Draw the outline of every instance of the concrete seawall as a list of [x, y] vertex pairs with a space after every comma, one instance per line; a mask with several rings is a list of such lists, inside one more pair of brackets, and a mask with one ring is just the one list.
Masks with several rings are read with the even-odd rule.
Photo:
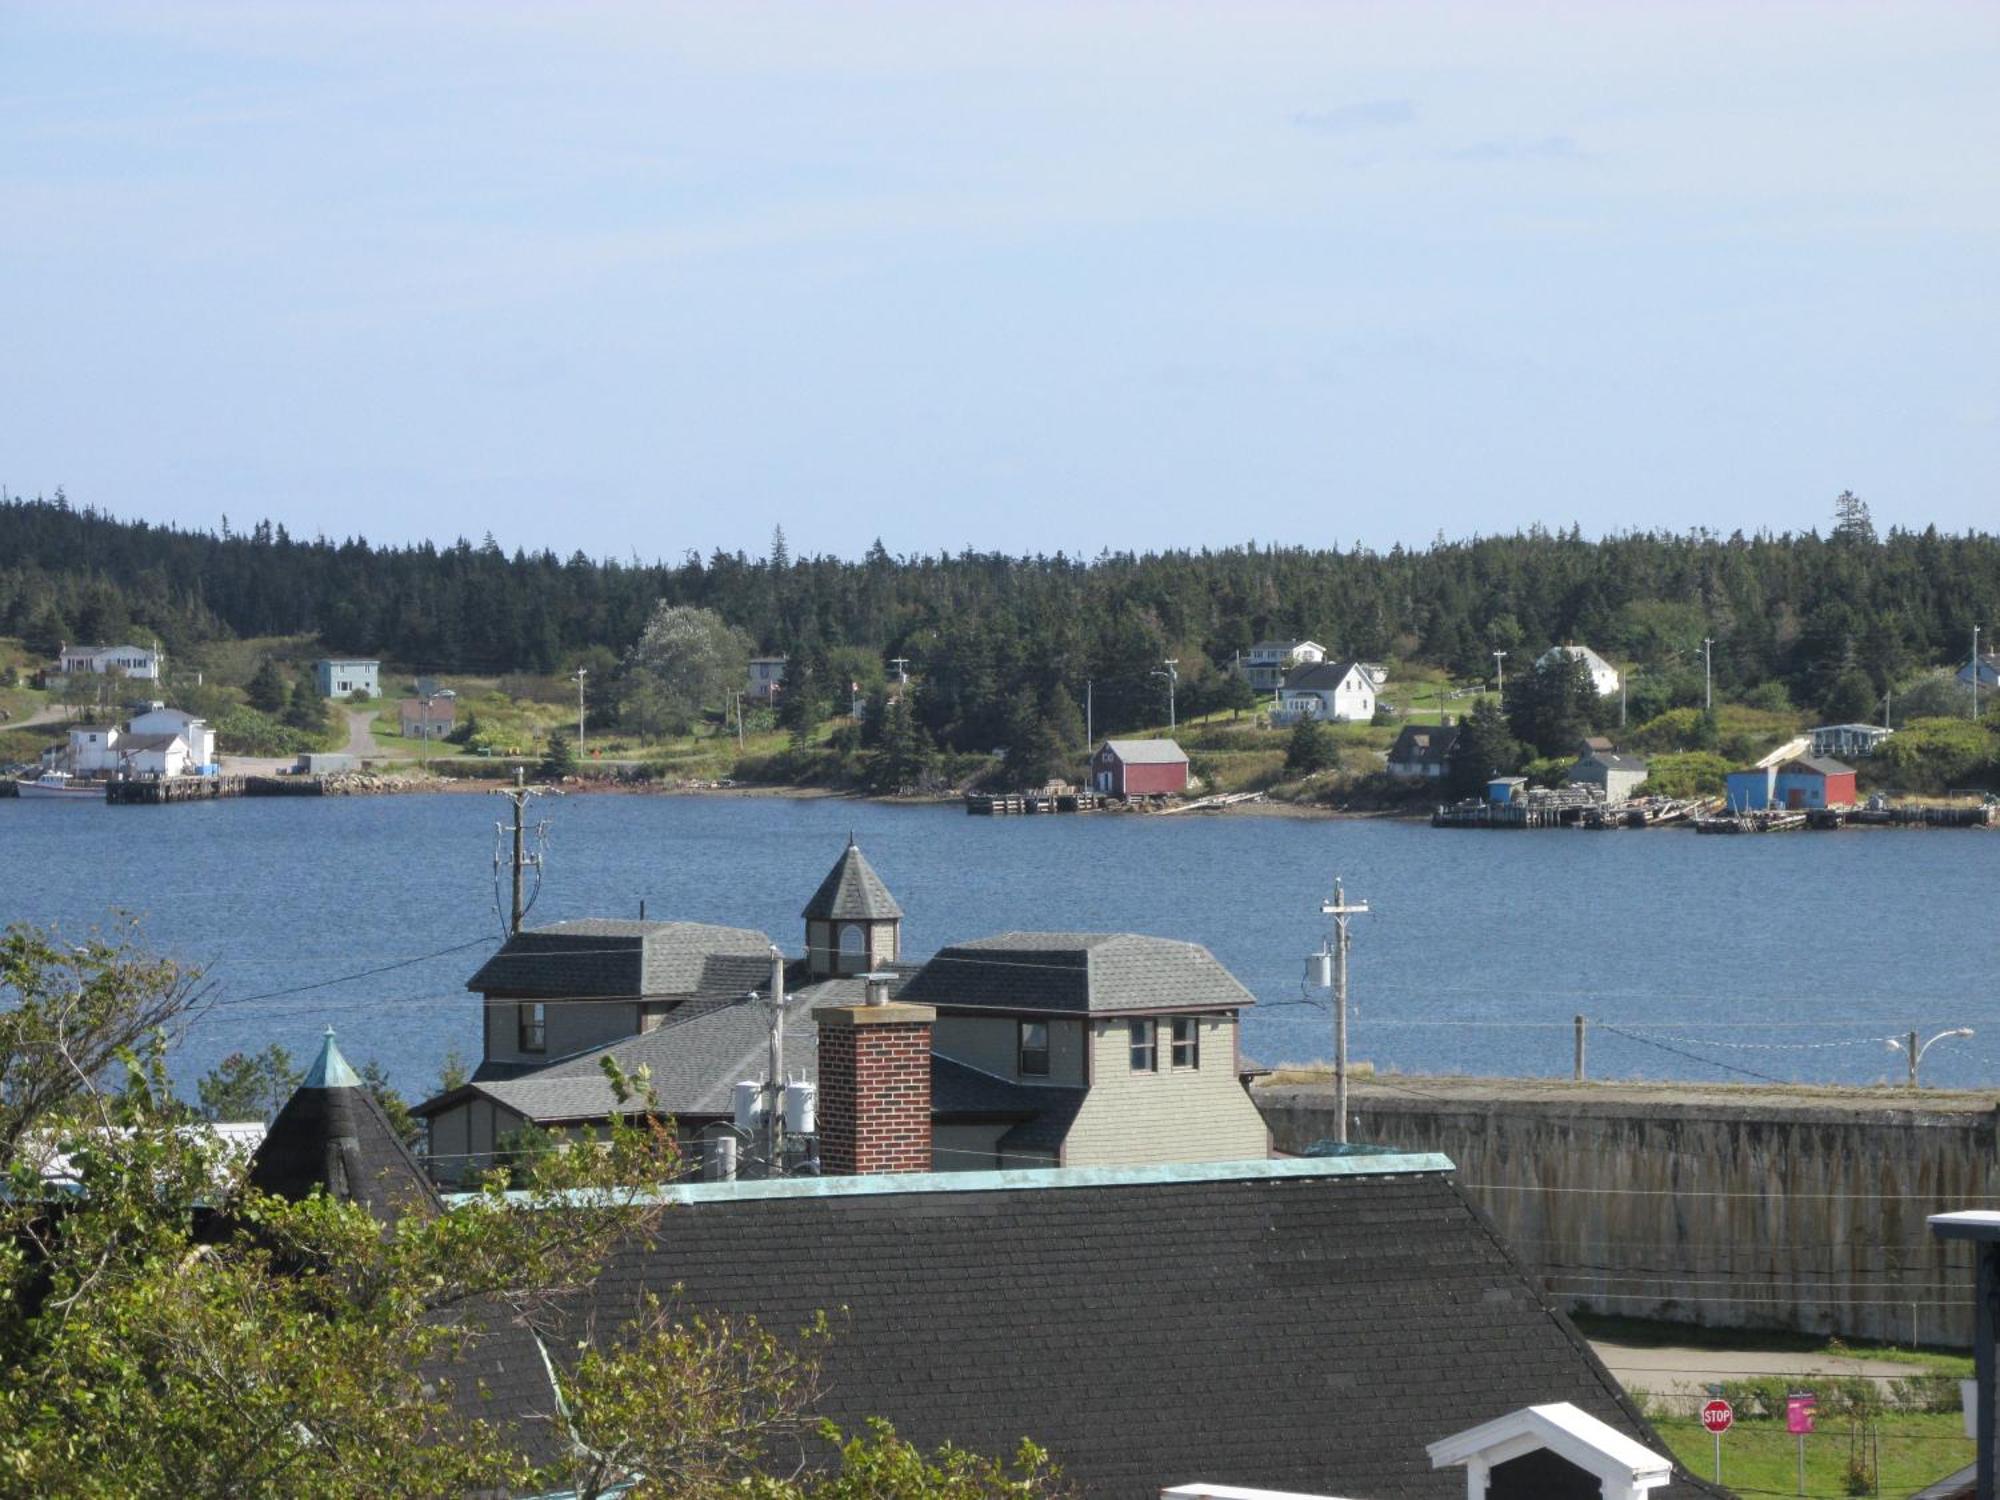
[[[1399, 1077], [1356, 1083], [1350, 1100], [1354, 1139], [1446, 1154], [1458, 1164], [1460, 1180], [1562, 1304], [1589, 1310], [1719, 1326], [1772, 1327], [1889, 1341], [1970, 1343], [1970, 1253], [1929, 1236], [1925, 1215], [1948, 1209], [2000, 1206], [2000, 1117], [1991, 1096], [1882, 1090], [1808, 1090]], [[1330, 1087], [1322, 1084], [1265, 1084], [1254, 1091], [1278, 1149], [1294, 1153], [1334, 1134]]]

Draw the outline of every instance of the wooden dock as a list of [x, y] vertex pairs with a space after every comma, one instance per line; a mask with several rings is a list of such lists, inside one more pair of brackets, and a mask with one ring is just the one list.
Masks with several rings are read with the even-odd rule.
[[1800, 810], [1777, 809], [1736, 812], [1695, 819], [1696, 832], [1702, 834], [1739, 834], [1780, 832], [1801, 829], [1807, 827], [1807, 812]]
[[106, 800], [109, 805], [142, 806], [209, 800], [245, 795], [244, 778], [232, 776], [177, 776], [160, 778], [117, 778], [106, 783]]
[[966, 813], [979, 816], [1036, 815], [1093, 811], [1105, 806], [1112, 800], [1096, 793], [1071, 789], [1047, 789], [1040, 791], [1004, 794], [965, 793]]
[[1945, 806], [1924, 804], [1854, 808], [1844, 807], [1808, 810], [1807, 827], [1817, 830], [1835, 830], [1845, 827], [1898, 827], [1987, 828], [2000, 827], [2000, 805], [1985, 803], [1978, 805]]

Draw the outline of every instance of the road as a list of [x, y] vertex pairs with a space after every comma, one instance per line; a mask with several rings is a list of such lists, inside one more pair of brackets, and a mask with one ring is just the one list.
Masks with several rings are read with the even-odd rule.
[[347, 721], [347, 739], [340, 753], [365, 758], [379, 758], [383, 753], [373, 735], [372, 726], [375, 710], [371, 709], [343, 710]]
[[1700, 1397], [1708, 1384], [1766, 1376], [1797, 1378], [1802, 1388], [1810, 1388], [1810, 1376], [1873, 1377], [1884, 1384], [1893, 1379], [1906, 1379], [1922, 1373], [1924, 1367], [1890, 1360], [1831, 1356], [1823, 1353], [1757, 1349], [1724, 1349], [1624, 1344], [1594, 1339], [1591, 1346], [1613, 1374], [1629, 1391], [1660, 1397]]

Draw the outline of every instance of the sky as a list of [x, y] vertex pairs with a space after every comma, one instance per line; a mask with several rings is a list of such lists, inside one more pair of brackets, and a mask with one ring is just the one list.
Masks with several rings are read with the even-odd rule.
[[398, 542], [494, 534], [504, 545], [653, 560], [719, 548], [762, 553], [781, 525], [795, 553], [1096, 552], [1264, 543], [1385, 548], [1529, 527], [1825, 530], [1839, 490], [1861, 493], [1880, 524], [1993, 529], [2000, 520], [2000, 7], [1989, 3], [1229, 3], [605, 4], [214, 3], [49, 5], [0, 0], [0, 485], [136, 518]]

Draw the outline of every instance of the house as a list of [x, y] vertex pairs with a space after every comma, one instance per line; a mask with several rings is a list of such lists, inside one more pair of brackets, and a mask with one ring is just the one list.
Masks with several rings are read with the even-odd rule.
[[1297, 667], [1325, 662], [1327, 650], [1317, 643], [1309, 640], [1271, 640], [1254, 643], [1244, 655], [1242, 666], [1243, 676], [1250, 686], [1261, 691], [1274, 691], [1280, 687], [1289, 672]]
[[398, 711], [400, 732], [403, 738], [431, 741], [442, 740], [448, 737], [456, 727], [456, 699], [435, 697], [401, 698]]
[[151, 778], [175, 777], [192, 773], [194, 765], [187, 741], [178, 734], [138, 734], [123, 732], [118, 735], [114, 748], [118, 762], [117, 771], [121, 776]]
[[1461, 733], [1460, 726], [1447, 723], [1439, 726], [1405, 725], [1388, 753], [1387, 770], [1392, 776], [1437, 779], [1446, 775]]
[[198, 769], [213, 766], [217, 759], [215, 731], [203, 718], [180, 709], [167, 707], [163, 702], [152, 701], [133, 714], [124, 728], [136, 735], [177, 735], [185, 741], [190, 766]]
[[769, 703], [781, 694], [788, 658], [784, 655], [751, 657], [748, 663], [745, 698], [752, 703]]
[[1168, 739], [1106, 739], [1093, 757], [1093, 786], [1100, 793], [1124, 798], [1179, 794], [1187, 789], [1189, 773], [1188, 758], [1175, 741]]
[[[1444, 1156], [1376, 1154], [1016, 1172], [889, 1171], [664, 1186], [660, 1232], [617, 1246], [589, 1284], [534, 1330], [508, 1316], [471, 1316], [455, 1364], [438, 1372], [453, 1403], [525, 1449], [548, 1441], [568, 1363], [582, 1346], [627, 1324], [651, 1298], [694, 1315], [786, 1332], [833, 1312], [839, 1332], [822, 1346], [815, 1414], [852, 1433], [877, 1416], [914, 1444], [1007, 1455], [1025, 1434], [1047, 1449], [1083, 1497], [1148, 1500], [1196, 1475], [1214, 1485], [1392, 1500], [1453, 1500], [1468, 1493], [1468, 1469], [1492, 1500], [1635, 1494], [1658, 1485], [1659, 1436], [1573, 1326], [1459, 1188]], [[252, 1159], [251, 1181], [290, 1198], [319, 1192], [364, 1205], [380, 1219], [479, 1210], [479, 1197], [438, 1196], [330, 1040]], [[891, 1101], [863, 1091], [854, 1133], [893, 1140], [903, 1128]], [[890, 1035], [908, 1023], [893, 1003], [879, 1025], [846, 1017], [826, 1030]], [[1669, 1494], [1717, 1493], [1676, 1469]]]
[[1728, 805], [1733, 812], [1778, 809], [1798, 810], [1852, 805], [1858, 801], [1855, 770], [1837, 761], [1813, 756], [1797, 756], [1782, 761], [1728, 773], [1726, 780]]
[[1620, 689], [1620, 674], [1604, 658], [1587, 646], [1567, 644], [1551, 648], [1536, 660], [1536, 668], [1545, 667], [1564, 657], [1583, 661], [1588, 668], [1595, 692], [1601, 697], [1617, 694]]
[[379, 697], [379, 659], [326, 658], [314, 662], [316, 685], [321, 696], [329, 698], [345, 698], [357, 693], [370, 698]]
[[1279, 705], [1271, 715], [1273, 724], [1293, 723], [1304, 717], [1331, 722], [1368, 722], [1375, 712], [1378, 684], [1360, 662], [1322, 662], [1297, 668], [1286, 677], [1281, 688]]
[[1594, 750], [1575, 761], [1566, 778], [1569, 785], [1593, 787], [1601, 791], [1606, 802], [1616, 803], [1629, 800], [1648, 778], [1648, 763], [1643, 757], [1606, 750]]
[[163, 653], [156, 644], [150, 649], [128, 644], [99, 646], [81, 645], [76, 646], [62, 645], [59, 651], [59, 670], [62, 675], [120, 675], [133, 680], [160, 681], [163, 667]]
[[734, 1087], [767, 1079], [774, 961], [784, 965], [783, 1068], [821, 1089], [823, 1123], [834, 1107], [822, 1065], [828, 1012], [863, 1008], [873, 982], [883, 1014], [909, 1012], [906, 1055], [929, 1122], [922, 1165], [942, 1171], [1255, 1157], [1269, 1149], [1266, 1125], [1239, 1080], [1238, 1020], [1254, 999], [1203, 946], [1127, 933], [1009, 933], [945, 947], [920, 967], [899, 963], [901, 910], [852, 840], [804, 910], [807, 956], [787, 962], [762, 933], [691, 923], [583, 921], [517, 933], [468, 983], [485, 996], [485, 1053], [469, 1084], [419, 1105], [441, 1177], [455, 1178], [489, 1160], [506, 1135], [523, 1128], [590, 1130], [642, 1103], [617, 1100], [602, 1066], [611, 1057], [627, 1075], [646, 1068], [659, 1113], [672, 1115], [690, 1147], [708, 1127], [735, 1117]]
[[1815, 727], [1810, 733], [1810, 754], [1816, 757], [1828, 757], [1838, 759], [1856, 759], [1870, 757], [1894, 732], [1889, 727], [1865, 724], [1839, 724]]
[[1976, 677], [1978, 687], [1983, 690], [2000, 689], [2000, 653], [1982, 653], [1977, 659], [1976, 675], [1974, 663], [1970, 662], [1958, 669], [1956, 678], [1962, 685], [1973, 686]]
[[118, 759], [115, 746], [120, 730], [114, 725], [73, 725], [68, 728], [65, 768], [77, 776], [108, 775], [118, 770]]

